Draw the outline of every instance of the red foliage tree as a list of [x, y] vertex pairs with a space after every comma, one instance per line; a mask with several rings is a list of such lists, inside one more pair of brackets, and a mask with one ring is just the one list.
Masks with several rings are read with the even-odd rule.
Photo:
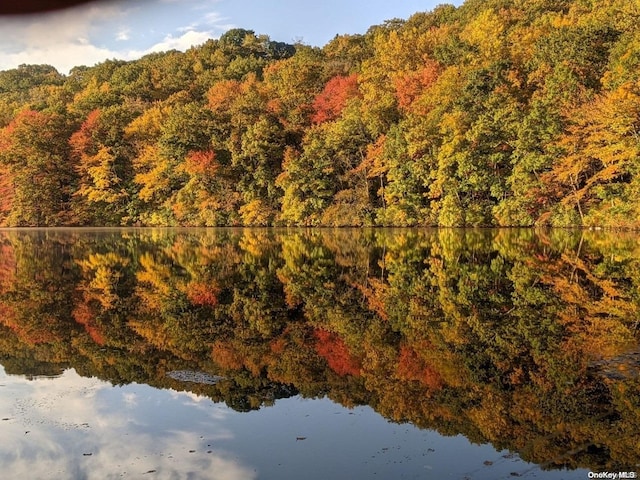
[[433, 61], [429, 61], [419, 70], [405, 73], [395, 78], [394, 84], [399, 107], [404, 110], [408, 110], [414, 101], [437, 80], [440, 73], [440, 68], [437, 62]]
[[199, 174], [199, 175], [214, 174], [219, 167], [219, 166], [215, 158], [215, 152], [208, 150], [210, 151], [194, 151], [189, 153], [186, 158], [185, 168], [187, 172], [194, 175]]
[[348, 76], [338, 76], [334, 77], [326, 84], [324, 88], [316, 97], [313, 103], [313, 109], [314, 113], [311, 120], [315, 123], [321, 123], [327, 121], [335, 120], [339, 116], [349, 100], [359, 95], [358, 82], [357, 74], [352, 74]]
[[71, 135], [69, 142], [73, 153], [77, 158], [81, 158], [83, 154], [95, 155], [97, 147], [96, 143], [93, 139], [93, 134], [100, 125], [100, 111], [97, 109], [90, 112], [87, 117], [78, 130]]

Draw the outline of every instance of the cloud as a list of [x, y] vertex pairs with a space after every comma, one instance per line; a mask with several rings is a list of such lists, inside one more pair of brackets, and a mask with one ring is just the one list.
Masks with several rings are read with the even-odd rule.
[[125, 13], [113, 4], [108, 4], [62, 11], [34, 17], [0, 20], [0, 69], [13, 68], [21, 63], [36, 64], [51, 64], [64, 72], [78, 64], [93, 64], [113, 56], [116, 52], [106, 47], [92, 44], [92, 31], [96, 25], [108, 23], [119, 18]]
[[140, 51], [132, 51], [127, 54], [128, 57], [137, 57], [148, 53], [164, 51], [175, 49], [180, 50], [185, 50], [195, 45], [201, 44], [208, 40], [212, 36], [211, 32], [206, 31], [202, 32], [191, 30], [175, 38], [172, 34], [166, 36], [161, 42], [155, 44], [146, 50]]
[[54, 43], [59, 44], [71, 42], [78, 38], [90, 38], [93, 31], [101, 25], [110, 23], [125, 16], [127, 12], [113, 4], [107, 4], [62, 11], [26, 19], [18, 23], [22, 40], [29, 47], [42, 47]]
[[43, 15], [17, 18], [0, 18], [0, 69], [14, 68], [21, 64], [49, 64], [54, 66], [62, 73], [66, 73], [75, 66], [85, 65], [90, 66], [110, 58], [132, 60], [149, 53], [174, 49], [185, 50], [216, 36], [234, 26], [225, 23], [225, 19], [218, 12], [197, 10], [204, 4], [199, 0], [188, 0], [184, 3], [170, 0], [151, 0], [138, 3], [101, 3]]
[[74, 66], [83, 65], [93, 65], [109, 58], [118, 58], [118, 52], [77, 41], [63, 44], [54, 44], [48, 47], [30, 47], [20, 52], [7, 54], [5, 53], [0, 53], [0, 69], [7, 69], [14, 68], [21, 64], [47, 64], [55, 66], [62, 73], [68, 73]]
[[236, 27], [236, 25], [229, 23], [223, 23], [229, 19], [216, 12], [209, 12], [197, 20], [185, 26], [178, 27], [177, 31], [183, 32], [199, 30], [205, 30], [209, 31], [214, 30], [221, 31], [225, 31]]
[[125, 41], [130, 40], [131, 29], [129, 28], [123, 27], [117, 32], [116, 36], [116, 40], [119, 41]]

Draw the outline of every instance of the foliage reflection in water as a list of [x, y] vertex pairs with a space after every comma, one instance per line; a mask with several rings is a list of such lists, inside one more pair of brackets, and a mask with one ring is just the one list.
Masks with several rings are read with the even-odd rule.
[[[640, 351], [636, 331], [640, 318], [640, 249], [636, 236], [575, 231], [485, 230], [37, 230], [0, 232], [0, 361], [9, 375], [56, 375], [71, 367], [81, 376], [118, 385], [144, 384], [226, 403], [230, 412], [250, 412], [265, 406], [291, 405], [283, 398], [328, 398], [348, 408], [367, 406], [387, 420], [450, 436], [462, 435], [474, 443], [491, 445], [542, 467], [550, 475], [559, 470], [633, 471], [640, 462]], [[520, 474], [531, 470], [521, 464]]]

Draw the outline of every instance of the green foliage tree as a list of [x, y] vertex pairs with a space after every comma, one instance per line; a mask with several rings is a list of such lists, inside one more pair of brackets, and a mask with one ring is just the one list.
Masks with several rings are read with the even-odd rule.
[[38, 226], [76, 224], [76, 220], [71, 211], [71, 199], [77, 180], [73, 164], [68, 161], [69, 153], [68, 139], [71, 131], [65, 118], [57, 114], [24, 110], [8, 125], [0, 132], [0, 162], [9, 173], [11, 179], [12, 207], [6, 221], [10, 226]]

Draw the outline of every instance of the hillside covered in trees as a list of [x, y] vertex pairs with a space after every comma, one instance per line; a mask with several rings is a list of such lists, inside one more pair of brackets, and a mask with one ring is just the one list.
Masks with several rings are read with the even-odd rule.
[[469, 0], [459, 8], [445, 4], [429, 12], [371, 27], [365, 35], [340, 35], [321, 48], [277, 42], [249, 30], [235, 29], [185, 52], [171, 51], [128, 62], [110, 60], [92, 67], [76, 67], [67, 76], [46, 65], [26, 65], [0, 73], [0, 224], [8, 226], [61, 225], [229, 225], [568, 226], [640, 228], [640, 2], [636, 0]]

